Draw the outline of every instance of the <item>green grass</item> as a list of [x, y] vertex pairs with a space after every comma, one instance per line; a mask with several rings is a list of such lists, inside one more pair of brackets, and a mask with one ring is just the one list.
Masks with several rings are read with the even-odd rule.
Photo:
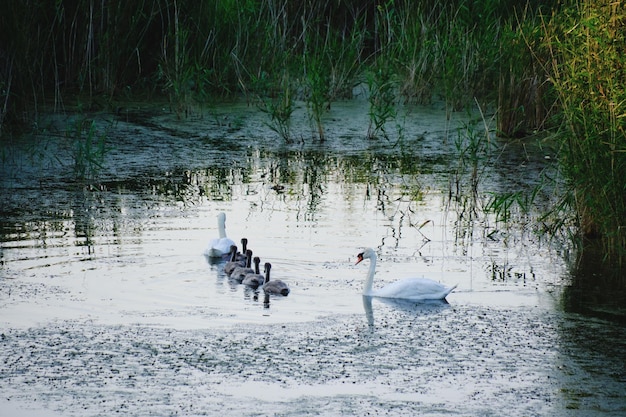
[[559, 134], [564, 172], [569, 180], [571, 201], [577, 214], [581, 239], [600, 239], [604, 245], [606, 259], [612, 263], [622, 265], [626, 260], [626, 136], [624, 116], [626, 112], [626, 86], [623, 82], [626, 65], [626, 58], [623, 53], [626, 47], [626, 39], [624, 35], [626, 8], [622, 3], [608, 3], [600, 1], [575, 2], [561, 13], [545, 21], [544, 28], [544, 42], [541, 46], [541, 52], [551, 58], [545, 62], [547, 72], [554, 87], [561, 110], [559, 114], [561, 123]]
[[106, 133], [98, 130], [94, 120], [83, 118], [78, 118], [70, 128], [66, 131], [66, 135], [72, 142], [71, 155], [73, 163], [73, 171], [75, 179], [79, 181], [93, 182], [103, 167], [106, 156], [110, 150], [106, 142]]

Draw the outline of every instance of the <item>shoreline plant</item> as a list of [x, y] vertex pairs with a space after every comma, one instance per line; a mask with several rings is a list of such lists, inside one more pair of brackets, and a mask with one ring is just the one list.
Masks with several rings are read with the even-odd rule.
[[626, 129], [626, 88], [625, 79], [626, 58], [623, 53], [626, 48], [626, 6], [620, 2], [609, 3], [596, 0], [572, 1], [562, 12], [544, 20], [542, 29], [544, 38], [540, 51], [550, 58], [544, 62], [546, 73], [555, 91], [560, 109], [560, 130], [558, 135], [561, 147], [562, 168], [569, 182], [572, 204], [576, 213], [580, 239], [584, 242], [601, 241], [605, 258], [609, 264], [624, 266], [626, 262]]

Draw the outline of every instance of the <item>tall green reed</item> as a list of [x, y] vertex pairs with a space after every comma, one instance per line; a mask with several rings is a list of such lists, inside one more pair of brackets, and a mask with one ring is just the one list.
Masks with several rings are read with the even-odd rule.
[[375, 66], [368, 74], [367, 78], [369, 109], [368, 113], [370, 121], [368, 127], [367, 138], [374, 139], [382, 135], [385, 139], [389, 138], [385, 128], [386, 124], [395, 119], [397, 115], [396, 102], [397, 101], [396, 94], [397, 89], [396, 84], [391, 66], [384, 62], [385, 61], [381, 59], [379, 65]]
[[269, 120], [267, 126], [279, 135], [287, 143], [291, 143], [293, 140], [291, 128], [291, 118], [294, 111], [294, 93], [288, 73], [285, 70], [281, 84], [276, 94], [270, 97], [261, 96], [259, 99], [259, 106], [260, 110], [268, 114]]
[[99, 173], [104, 166], [106, 156], [110, 150], [106, 142], [106, 132], [99, 131], [94, 120], [83, 118], [78, 118], [70, 128], [66, 131], [66, 135], [72, 142], [72, 146], [71, 155], [73, 163], [73, 171], [75, 179], [81, 181], [95, 181]]
[[571, 184], [572, 202], [578, 216], [578, 224], [582, 239], [601, 239], [607, 260], [622, 266], [626, 260], [626, 136], [623, 116], [626, 112], [626, 88], [622, 80], [623, 69], [626, 65], [626, 59], [623, 52], [626, 47], [626, 39], [623, 35], [625, 26], [626, 6], [620, 2], [608, 3], [601, 1], [590, 0], [570, 3], [557, 14], [546, 20], [543, 29], [544, 42], [540, 50], [550, 58], [545, 62], [548, 75], [556, 92], [562, 112], [562, 129], [560, 134], [563, 168]]
[[554, 95], [551, 91], [550, 84], [546, 79], [541, 63], [549, 60], [548, 56], [541, 52], [540, 47], [542, 36], [540, 13], [526, 8], [513, 18], [502, 26], [498, 66], [497, 129], [500, 136], [512, 138], [530, 135], [550, 128], [550, 124], [556, 109]]
[[10, 69], [11, 94], [5, 94], [5, 120], [20, 113], [18, 102], [54, 102], [60, 109], [64, 104], [64, 95], [70, 92], [87, 93], [90, 97], [105, 94], [109, 100], [121, 95], [165, 92], [172, 99], [173, 107], [181, 114], [194, 103], [243, 91], [249, 98], [259, 93], [259, 80], [271, 80], [275, 84], [264, 87], [267, 93], [280, 85], [281, 76], [263, 74], [279, 73], [286, 54], [291, 57], [288, 68], [290, 78], [302, 91], [306, 89], [310, 112], [319, 135], [323, 130], [321, 116], [332, 100], [349, 96], [352, 89], [382, 50], [393, 64], [401, 93], [407, 101], [425, 102], [440, 94], [457, 109], [477, 95], [489, 94], [493, 72], [493, 40], [499, 37], [499, 18], [509, 13], [510, 3], [496, 0], [439, 2], [432, 0], [417, 3], [407, 0], [388, 2], [327, 1], [309, 3], [269, 0], [228, 0], [217, 2], [197, 2], [189, 0], [138, 2], [79, 0], [75, 2], [46, 2], [42, 0], [28, 0], [14, 3], [0, 18], [0, 35], [8, 41], [0, 59]]
[[330, 107], [330, 102], [328, 94], [330, 86], [330, 77], [322, 57], [315, 54], [308, 54], [305, 60], [307, 62], [305, 80], [305, 99], [311, 120], [315, 127], [318, 139], [323, 142], [325, 138], [323, 119], [323, 115]]

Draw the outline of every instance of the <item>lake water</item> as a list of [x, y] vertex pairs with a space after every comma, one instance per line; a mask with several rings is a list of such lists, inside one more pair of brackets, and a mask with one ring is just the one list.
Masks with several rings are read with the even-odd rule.
[[[528, 191], [555, 172], [555, 151], [540, 141], [506, 143], [484, 134], [483, 121], [475, 115], [447, 114], [441, 105], [404, 109], [390, 140], [366, 140], [368, 118], [365, 102], [334, 103], [325, 121], [327, 141], [314, 141], [303, 105], [294, 114], [294, 144], [285, 144], [266, 126], [267, 116], [243, 103], [226, 104], [177, 120], [165, 106], [128, 107], [116, 115], [96, 114], [97, 131], [106, 133], [107, 154], [89, 187], [75, 180], [75, 141], [64, 136], [75, 116], [50, 119], [41, 135], [5, 143], [2, 154], [2, 221], [0, 256], [0, 416], [174, 416], [420, 415], [429, 416], [621, 416], [626, 414], [626, 328], [618, 321], [590, 317], [570, 311], [562, 299], [572, 282], [568, 266], [573, 252], [566, 240], [534, 234], [534, 218], [556, 198], [555, 186], [544, 186], [533, 201], [538, 211], [525, 212], [513, 206], [505, 223], [482, 211], [492, 196]], [[237, 242], [246, 236], [254, 253], [272, 264], [272, 276], [290, 284], [290, 296], [268, 298], [229, 281], [219, 264], [202, 256], [209, 240], [217, 236], [216, 215], [225, 212], [227, 234]], [[424, 276], [458, 288], [443, 302], [409, 303], [361, 296], [368, 263], [354, 264], [363, 247], [376, 248], [379, 259], [374, 287], [410, 276]]]

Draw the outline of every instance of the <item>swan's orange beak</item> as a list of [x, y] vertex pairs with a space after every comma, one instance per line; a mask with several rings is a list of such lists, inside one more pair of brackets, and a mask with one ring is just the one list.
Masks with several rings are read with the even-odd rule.
[[363, 255], [363, 253], [359, 253], [357, 256], [357, 263], [356, 261], [355, 265], [359, 263], [364, 260]]

